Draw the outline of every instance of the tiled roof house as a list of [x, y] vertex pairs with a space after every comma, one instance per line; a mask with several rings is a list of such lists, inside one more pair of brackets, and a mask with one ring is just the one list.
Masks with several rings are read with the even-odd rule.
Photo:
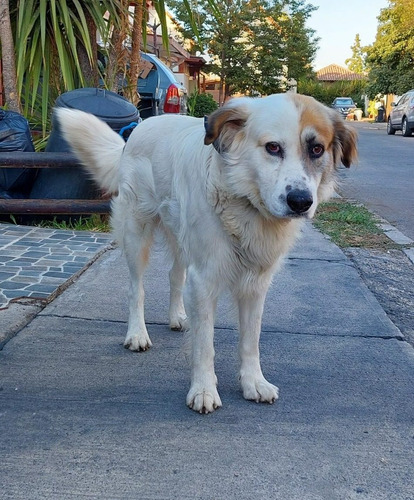
[[355, 73], [344, 67], [335, 64], [331, 64], [319, 70], [316, 74], [319, 81], [327, 82], [346, 81], [360, 80], [365, 79], [365, 76], [357, 73]]

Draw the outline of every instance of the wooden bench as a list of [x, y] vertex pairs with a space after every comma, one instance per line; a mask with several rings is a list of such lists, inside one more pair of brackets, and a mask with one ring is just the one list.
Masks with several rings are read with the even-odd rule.
[[[84, 200], [78, 199], [21, 199], [15, 198], [11, 199], [0, 198], [0, 214], [39, 214], [43, 215], [98, 214], [108, 214], [110, 211], [110, 200], [101, 198]], [[51, 169], [68, 168], [82, 168], [79, 163], [76, 157], [71, 154], [67, 153], [46, 152], [42, 153], [17, 151], [15, 152], [0, 153], [0, 168], [27, 168], [32, 169], [47, 168]]]

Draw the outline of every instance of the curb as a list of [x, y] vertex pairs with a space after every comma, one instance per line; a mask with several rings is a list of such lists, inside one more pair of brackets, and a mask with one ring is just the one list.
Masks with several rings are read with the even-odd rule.
[[410, 261], [414, 264], [414, 241], [410, 238], [405, 235], [400, 231], [396, 228], [383, 219], [379, 219], [382, 221], [379, 225], [384, 232], [387, 237], [395, 243], [399, 245], [405, 245], [410, 248], [402, 248], [403, 253], [408, 257]]
[[[405, 235], [394, 226], [385, 219], [381, 217], [377, 214], [371, 210], [364, 204], [355, 200], [348, 199], [349, 202], [355, 203], [362, 206], [374, 215], [378, 220], [378, 226], [383, 230], [385, 235], [392, 241], [396, 244], [406, 246], [406, 248], [401, 248], [401, 250], [408, 258], [414, 265], [414, 240], [413, 240]], [[340, 194], [335, 191], [334, 195], [332, 197], [333, 199], [337, 198], [345, 200], [347, 199]]]

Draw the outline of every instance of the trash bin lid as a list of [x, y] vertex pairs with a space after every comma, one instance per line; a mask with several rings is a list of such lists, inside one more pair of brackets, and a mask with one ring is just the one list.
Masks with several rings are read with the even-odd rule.
[[129, 101], [114, 92], [98, 88], [81, 88], [61, 94], [56, 100], [55, 107], [61, 107], [75, 109], [90, 113], [96, 116], [105, 122], [113, 129], [121, 129], [126, 124], [137, 120], [139, 113], [138, 109]]

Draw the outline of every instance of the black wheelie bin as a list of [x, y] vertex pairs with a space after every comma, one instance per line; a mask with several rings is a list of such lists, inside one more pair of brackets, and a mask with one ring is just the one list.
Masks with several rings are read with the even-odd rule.
[[[93, 114], [108, 124], [114, 131], [119, 132], [126, 128], [135, 126], [140, 120], [139, 111], [132, 103], [116, 93], [101, 88], [81, 88], [60, 95], [55, 104], [56, 109], [61, 107], [79, 110]], [[99, 189], [84, 171], [78, 167], [58, 169], [42, 169], [36, 179], [30, 194], [30, 198], [37, 199], [97, 199], [100, 195]], [[56, 115], [52, 114], [52, 131], [46, 147], [46, 152], [71, 152], [70, 146], [63, 138]]]

